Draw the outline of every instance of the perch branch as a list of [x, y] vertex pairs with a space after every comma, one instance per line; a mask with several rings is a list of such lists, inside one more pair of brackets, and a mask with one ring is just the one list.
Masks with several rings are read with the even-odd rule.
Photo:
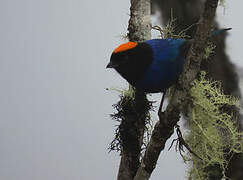
[[199, 21], [193, 43], [188, 53], [186, 62], [184, 66], [184, 70], [180, 77], [179, 81], [176, 85], [177, 89], [174, 95], [171, 99], [165, 111], [159, 115], [159, 120], [156, 124], [152, 134], [151, 139], [146, 150], [143, 158], [134, 180], [147, 180], [150, 178], [151, 174], [156, 166], [157, 161], [161, 151], [164, 149], [166, 141], [170, 138], [174, 131], [174, 127], [180, 119], [180, 112], [187, 106], [190, 101], [189, 94], [188, 94], [190, 90], [193, 85], [193, 81], [200, 70], [200, 65], [203, 58], [204, 52], [208, 37], [215, 14], [218, 3], [218, 0], [207, 0], [205, 4], [204, 11]]

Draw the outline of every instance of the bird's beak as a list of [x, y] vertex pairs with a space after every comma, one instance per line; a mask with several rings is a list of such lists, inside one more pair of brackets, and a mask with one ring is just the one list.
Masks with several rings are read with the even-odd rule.
[[118, 66], [118, 65], [110, 61], [106, 67], [107, 68], [114, 68]]

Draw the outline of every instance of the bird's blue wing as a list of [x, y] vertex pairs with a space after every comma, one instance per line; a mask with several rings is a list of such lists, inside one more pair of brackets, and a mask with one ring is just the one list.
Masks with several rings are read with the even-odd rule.
[[181, 39], [155, 39], [146, 41], [144, 42], [151, 46], [153, 54], [153, 60], [150, 66], [144, 75], [143, 79], [142, 79], [137, 83], [137, 87], [142, 89], [147, 92], [160, 92], [166, 89], [173, 83], [177, 80], [183, 68], [184, 60], [185, 58], [180, 49], [186, 41], [187, 40]]
[[172, 39], [168, 38], [170, 39], [154, 39], [146, 41], [144, 42], [150, 45], [153, 51], [153, 56], [155, 61], [168, 61], [172, 60], [172, 61], [176, 59], [179, 54], [180, 48], [185, 42], [187, 40], [179, 38], [177, 39]]

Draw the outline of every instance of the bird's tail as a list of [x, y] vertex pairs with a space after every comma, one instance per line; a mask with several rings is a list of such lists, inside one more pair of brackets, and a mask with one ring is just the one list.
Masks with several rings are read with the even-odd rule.
[[218, 35], [224, 32], [232, 29], [233, 28], [227, 28], [223, 29], [220, 29], [212, 32], [210, 36], [211, 37], [217, 36]]
[[[189, 49], [191, 45], [194, 41], [194, 39], [190, 39], [186, 41], [185, 42], [181, 48], [182, 49], [181, 52], [188, 52]], [[225, 29], [220, 29], [212, 32], [210, 36], [208, 37], [212, 38], [220, 34], [232, 29], [233, 28], [223, 28]]]

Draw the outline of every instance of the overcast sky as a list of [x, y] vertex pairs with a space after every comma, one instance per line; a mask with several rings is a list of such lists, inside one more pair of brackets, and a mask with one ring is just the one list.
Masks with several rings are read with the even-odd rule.
[[[123, 42], [121, 36], [126, 33], [129, 9], [129, 1], [122, 0], [118, 1], [110, 0], [96, 1], [84, 0], [0, 0], [0, 7], [0, 85], [0, 176], [0, 180], [94, 180], [103, 179], [112, 180], [116, 178], [119, 162], [119, 155], [113, 152], [109, 154], [107, 148], [109, 143], [113, 138], [115, 122], [110, 119], [109, 114], [113, 112], [111, 105], [117, 102], [119, 95], [115, 92], [109, 92], [104, 89], [108, 87], [126, 87], [126, 82], [113, 71], [105, 69], [112, 51], [117, 45]], [[228, 52], [233, 62], [240, 66], [242, 62], [242, 40], [243, 25], [241, 19], [243, 15], [242, 7], [243, 1], [231, 1], [226, 6], [224, 13], [222, 7], [218, 14], [222, 27], [232, 27], [228, 41]], [[160, 159], [151, 179], [157, 180], [162, 176], [166, 179], [184, 180], [186, 175], [186, 168], [179, 154], [174, 152], [165, 150], [161, 155]]]

